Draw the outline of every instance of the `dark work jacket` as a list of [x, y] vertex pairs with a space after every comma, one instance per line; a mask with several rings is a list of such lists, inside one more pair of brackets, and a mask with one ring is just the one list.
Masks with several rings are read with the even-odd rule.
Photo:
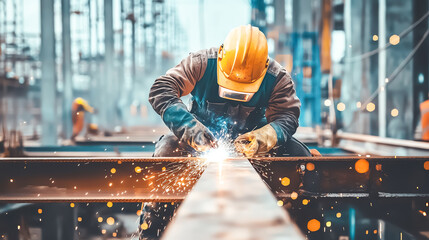
[[[279, 145], [285, 142], [295, 133], [298, 123], [298, 119], [300, 111], [300, 101], [296, 96], [293, 82], [290, 76], [283, 67], [271, 58], [269, 67], [259, 89], [249, 102], [241, 102], [220, 98], [218, 92], [219, 86], [217, 82], [217, 50], [214, 48], [192, 53], [179, 64], [157, 79], [151, 88], [149, 100], [156, 112], [161, 115], [163, 120], [180, 140], [185, 127], [189, 127], [197, 119], [210, 129], [218, 137], [229, 137], [233, 139], [239, 134], [253, 130], [270, 123], [276, 131]], [[192, 94], [192, 105], [189, 111], [179, 97]]]

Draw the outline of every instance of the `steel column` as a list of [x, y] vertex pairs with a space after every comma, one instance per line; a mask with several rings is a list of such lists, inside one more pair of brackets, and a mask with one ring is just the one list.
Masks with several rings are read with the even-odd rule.
[[65, 138], [68, 139], [72, 136], [72, 122], [71, 109], [73, 93], [72, 86], [72, 71], [71, 66], [72, 62], [71, 57], [71, 47], [70, 24], [70, 0], [61, 0], [62, 20], [62, 71], [64, 88], [63, 89], [63, 107], [62, 112], [63, 120], [63, 133]]
[[41, 8], [41, 48], [40, 57], [42, 64], [41, 102], [42, 126], [42, 145], [57, 145], [56, 102], [56, 82], [55, 59], [55, 48], [54, 15], [54, 0], [40, 0]]
[[114, 110], [116, 105], [115, 100], [116, 95], [114, 91], [115, 91], [114, 77], [115, 73], [114, 68], [114, 42], [113, 19], [113, 0], [104, 0], [104, 42], [105, 46], [104, 57], [104, 70], [105, 76], [103, 80], [104, 83], [101, 85], [105, 86], [102, 102], [101, 100], [100, 104], [100, 108], [103, 110], [101, 115], [103, 124], [105, 128], [109, 129], [113, 127], [114, 123], [111, 122], [115, 120]]
[[[378, 71], [378, 87], [380, 91], [378, 97], [378, 117], [379, 137], [386, 137], [386, 91], [385, 87], [386, 81], [386, 51], [379, 51], [378, 66], [379, 70]], [[386, 0], [379, 0], [379, 20], [378, 47], [383, 48], [386, 43]]]

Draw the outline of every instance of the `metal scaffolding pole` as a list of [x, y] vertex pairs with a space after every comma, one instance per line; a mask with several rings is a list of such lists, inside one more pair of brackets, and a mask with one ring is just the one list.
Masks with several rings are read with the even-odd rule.
[[135, 24], [136, 26], [135, 9], [135, 4], [134, 0], [131, 0], [131, 10], [132, 18], [130, 19], [132, 26], [131, 24], [132, 30], [131, 40], [132, 46], [132, 53], [131, 51], [132, 57], [132, 74], [131, 89], [133, 89], [135, 88], [136, 68], [136, 52], [135, 54], [136, 48], [136, 29]]
[[105, 71], [104, 83], [105, 89], [104, 93], [103, 102], [100, 106], [103, 110], [102, 119], [103, 117], [104, 128], [110, 129], [113, 127], [112, 120], [114, 121], [115, 119], [114, 111], [113, 110], [116, 105], [114, 101], [116, 96], [114, 82], [114, 77], [115, 73], [114, 68], [114, 41], [113, 18], [113, 0], [104, 0], [104, 38], [105, 48], [104, 67]]
[[57, 145], [56, 114], [56, 87], [55, 54], [54, 10], [54, 0], [40, 0], [41, 6], [41, 48], [40, 57], [42, 64], [41, 103], [42, 125], [42, 145]]
[[[382, 89], [379, 93], [378, 102], [378, 110], [379, 132], [379, 137], [386, 137], [386, 89]], [[379, 41], [378, 39], [379, 48], [382, 48], [386, 43], [386, 0], [379, 0], [379, 35], [378, 33]], [[386, 51], [380, 51], [378, 61], [379, 68], [378, 75], [378, 83], [379, 87], [385, 88], [386, 74]]]
[[204, 15], [205, 17], [204, 10], [204, 0], [200, 0], [199, 3], [199, 22], [200, 40], [200, 48], [205, 48], [205, 26]]
[[65, 138], [68, 139], [72, 136], [72, 119], [71, 113], [72, 97], [72, 74], [71, 63], [72, 65], [71, 56], [71, 47], [70, 24], [70, 0], [61, 0], [62, 18], [62, 71], [64, 87], [63, 92], [63, 133]]

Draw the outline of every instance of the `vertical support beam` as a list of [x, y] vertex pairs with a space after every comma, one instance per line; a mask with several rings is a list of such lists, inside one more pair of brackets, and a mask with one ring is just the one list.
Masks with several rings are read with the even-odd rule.
[[92, 50], [92, 15], [91, 0], [87, 0], [87, 4], [88, 18], [88, 55], [91, 66], [93, 53]]
[[115, 95], [114, 88], [114, 73], [115, 75], [114, 66], [114, 42], [113, 19], [113, 0], [104, 0], [104, 42], [105, 46], [104, 61], [105, 76], [104, 81], [105, 90], [104, 92], [106, 101], [104, 104], [100, 104], [100, 108], [103, 108], [102, 120], [104, 127], [108, 129], [113, 127], [112, 120], [115, 120], [114, 113], [114, 109], [116, 105], [114, 101]]
[[150, 49], [152, 60], [151, 66], [152, 72], [154, 69], [158, 70], [159, 62], [159, 58], [157, 55], [157, 29], [158, 16], [157, 13], [157, 5], [156, 1], [152, 1], [151, 3], [152, 17], [152, 32], [153, 38], [152, 42], [151, 51]]
[[42, 126], [42, 145], [57, 145], [56, 116], [56, 87], [55, 54], [54, 12], [54, 0], [40, 0], [41, 8], [41, 48], [40, 57], [42, 64], [41, 102]]
[[200, 48], [205, 48], [205, 22], [204, 20], [205, 16], [204, 5], [204, 0], [199, 0], [199, 18], [198, 25], [199, 23], [200, 41]]
[[[412, 130], [416, 129], [416, 127], [420, 119], [420, 111], [419, 107], [420, 103], [427, 99], [428, 99], [429, 89], [429, 74], [427, 66], [429, 65], [429, 51], [428, 40], [426, 39], [414, 56], [413, 65], [413, 73], [412, 77], [413, 81], [413, 123]], [[427, 12], [429, 7], [427, 1], [413, 0], [413, 22], [415, 22], [423, 16]], [[428, 27], [428, 21], [426, 20], [417, 25], [413, 32], [413, 47], [420, 41]]]
[[285, 10], [286, 12], [285, 5], [285, 0], [280, 0], [278, 1], [274, 1], [274, 20], [275, 30], [277, 30], [279, 35], [278, 36], [275, 40], [276, 41], [275, 48], [276, 49], [275, 54], [285, 54], [286, 43], [285, 39], [286, 27], [286, 21], [285, 14], [286, 16]]
[[63, 93], [63, 133], [65, 138], [68, 139], [72, 136], [72, 118], [71, 114], [72, 96], [73, 98], [72, 89], [72, 71], [71, 66], [72, 62], [71, 57], [71, 47], [70, 24], [70, 0], [61, 0], [62, 22], [62, 73], [64, 86]]
[[332, 0], [323, 0], [322, 3], [322, 15], [321, 40], [321, 60], [320, 58], [321, 64], [321, 71], [324, 73], [328, 73], [328, 75], [331, 71], [331, 43], [332, 21]]
[[[120, 68], [118, 72], [119, 76], [119, 78], [124, 79], [125, 79], [125, 26], [127, 13], [126, 15], [125, 10], [125, 0], [120, 0], [120, 12], [121, 32], [119, 42], [120, 47], [119, 58], [119, 62]], [[129, 97], [132, 96], [132, 91], [133, 87], [129, 88], [130, 89], [129, 93], [125, 93], [121, 90], [126, 88], [125, 87], [121, 88], [120, 87], [120, 92], [119, 94], [120, 98], [126, 98], [128, 102]], [[132, 81], [131, 83], [133, 84], [134, 77], [135, 75], [132, 76]], [[132, 60], [135, 61], [135, 59]]]
[[[99, 97], [98, 96], [97, 78], [94, 74], [94, 68], [96, 68], [98, 64], [98, 60], [97, 62], [93, 61], [98, 54], [98, 49], [97, 34], [94, 35], [93, 31], [95, 21], [95, 29], [97, 24], [97, 23], [94, 19], [97, 15], [98, 10], [93, 6], [98, 4], [97, 3], [93, 3], [98, 1], [91, 0], [87, 0], [88, 22], [87, 21], [88, 27], [88, 63], [89, 67], [90, 85], [90, 93], [89, 100], [91, 105], [98, 107], [98, 101], [95, 100]], [[93, 47], [93, 42], [95, 39], [95, 47]], [[95, 8], [95, 14], [94, 14], [93, 10]]]
[[[385, 87], [386, 71], [386, 51], [380, 51], [378, 61], [378, 66], [379, 70], [378, 75], [378, 86], [380, 90], [378, 97], [378, 105], [379, 137], [386, 137], [386, 91]], [[379, 41], [378, 39], [379, 48], [382, 48], [386, 43], [386, 0], [379, 0], [379, 34], [378, 32]]]
[[125, 51], [125, 47], [124, 43], [125, 37], [124, 38], [125, 32], [125, 27], [126, 15], [125, 11], [124, 0], [120, 0], [120, 13], [121, 11], [120, 17], [121, 25], [120, 44], [120, 54], [121, 72], [121, 77], [125, 77], [124, 74], [124, 70], [125, 66], [124, 63], [125, 57], [124, 59]]
[[251, 20], [251, 25], [254, 26], [258, 27], [263, 33], [267, 34], [266, 14], [266, 2], [265, 4], [264, 0], [251, 0], [252, 11]]
[[293, 31], [297, 32], [298, 31], [300, 30], [300, 1], [302, 0], [291, 0], [293, 1], [292, 6], [292, 12], [293, 16], [292, 17], [292, 21]]
[[132, 36], [131, 34], [132, 50], [131, 52], [132, 56], [132, 74], [131, 89], [134, 89], [135, 85], [136, 77], [136, 27], [135, 6], [135, 1], [133, 0], [131, 0], [131, 6], [132, 16], [134, 16], [130, 19], [132, 26]]
[[275, 10], [274, 13], [275, 21], [275, 25], [280, 27], [282, 31], [283, 30], [284, 30], [286, 23], [286, 19], [285, 14], [286, 16], [285, 9], [285, 0], [277, 0], [279, 1], [274, 1], [274, 6]]

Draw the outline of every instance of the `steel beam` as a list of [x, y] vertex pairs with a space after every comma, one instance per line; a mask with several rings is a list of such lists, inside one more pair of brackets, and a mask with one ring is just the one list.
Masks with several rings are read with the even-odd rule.
[[[255, 174], [246, 159], [227, 159], [220, 167], [201, 158], [105, 157], [55, 158], [0, 158], [0, 202], [47, 202], [58, 201], [67, 202], [72, 199], [77, 202], [102, 201], [159, 201], [182, 200], [207, 166], [212, 166], [204, 173], [209, 176], [214, 173], [213, 168], [222, 172], [222, 178], [203, 177], [200, 185], [205, 186], [210, 181], [215, 182], [214, 189], [230, 191], [233, 187], [238, 194], [244, 194], [247, 185], [252, 186]], [[249, 161], [278, 198], [289, 197], [295, 192], [303, 196], [336, 198], [341, 197], [398, 198], [429, 198], [429, 174], [428, 165], [429, 157], [342, 157], [303, 157], [257, 158]], [[368, 161], [368, 169], [363, 173], [356, 172], [356, 162], [361, 159]], [[182, 177], [187, 180], [186, 190], [171, 187]], [[197, 195], [206, 194], [201, 188], [198, 184], [195, 188]], [[282, 184], [281, 179], [288, 177], [290, 184]], [[215, 179], [221, 180], [225, 184], [218, 185]], [[230, 186], [223, 186], [230, 180]], [[246, 179], [252, 179], [245, 185]], [[236, 176], [229, 176], [233, 171]], [[136, 172], [136, 167], [141, 168]], [[154, 179], [150, 185], [150, 179]], [[267, 192], [263, 189], [258, 191]]]
[[276, 204], [275, 198], [246, 159], [229, 159], [222, 162], [210, 162], [201, 178], [180, 207], [174, 220], [168, 227], [162, 239], [166, 240], [173, 239], [233, 239], [237, 240], [244, 239], [305, 239], [290, 218], [287, 212]]
[[104, 202], [108, 201], [125, 202], [161, 201], [163, 202], [183, 200], [187, 193], [198, 179], [205, 167], [203, 160], [199, 159], [171, 158], [62, 158], [3, 158], [0, 162], [0, 202]]
[[41, 48], [40, 57], [42, 64], [41, 102], [42, 128], [42, 145], [57, 145], [56, 114], [56, 91], [55, 50], [54, 5], [54, 0], [40, 0], [41, 8]]

